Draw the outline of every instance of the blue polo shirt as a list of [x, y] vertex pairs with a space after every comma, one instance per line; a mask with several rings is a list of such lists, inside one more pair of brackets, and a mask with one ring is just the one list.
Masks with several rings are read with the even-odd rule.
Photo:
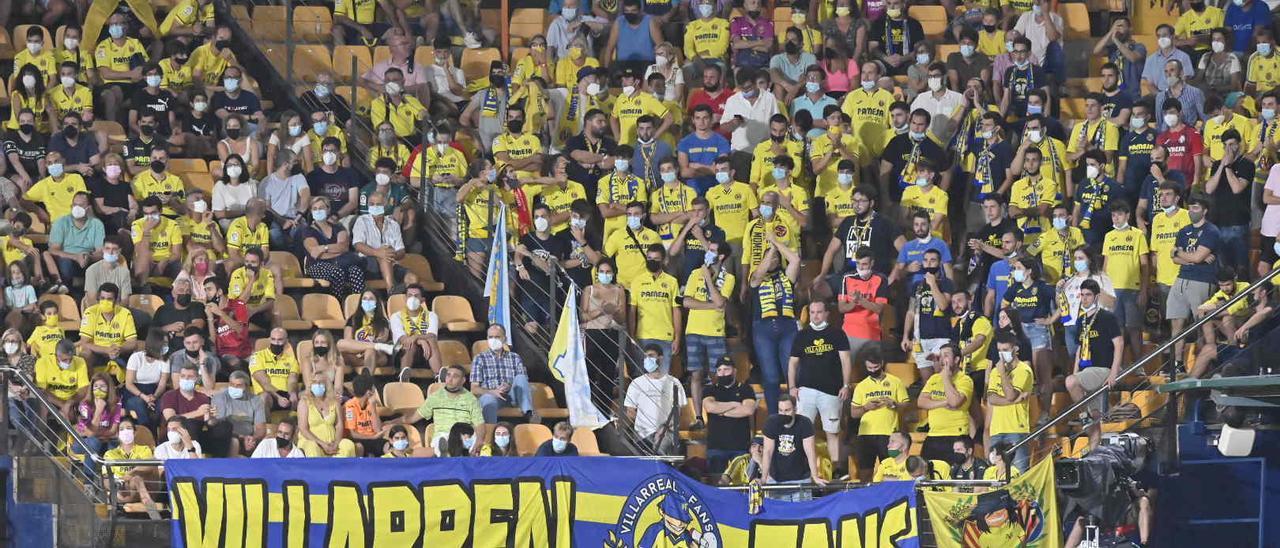
[[[939, 238], [931, 236], [927, 242], [917, 239], [907, 241], [899, 252], [897, 262], [905, 266], [912, 262], [923, 260], [924, 253], [930, 249], [937, 250], [941, 256], [941, 264], [950, 264], [953, 260], [948, 246]], [[923, 278], [923, 270], [912, 274], [911, 282], [915, 283]]]
[[1243, 6], [1238, 6], [1231, 2], [1227, 3], [1224, 18], [1224, 26], [1232, 31], [1234, 38], [1234, 51], [1241, 53], [1252, 50], [1252, 40], [1255, 28], [1269, 26], [1271, 21], [1271, 15], [1268, 6], [1265, 2], [1254, 0]]
[[[725, 155], [731, 152], [730, 142], [719, 134], [713, 131], [707, 139], [701, 139], [696, 132], [691, 133], [682, 138], [677, 145], [677, 151], [686, 154], [690, 163], [713, 165], [716, 158], [721, 155]], [[702, 176], [689, 179], [685, 182], [696, 190], [699, 196], [704, 196], [707, 190], [716, 184], [715, 176]]]
[[817, 101], [811, 100], [807, 94], [803, 94], [793, 100], [791, 107], [791, 117], [794, 118], [796, 113], [802, 110], [808, 111], [812, 116], [814, 120], [819, 120], [823, 118], [823, 113], [828, 105], [838, 106], [837, 102], [829, 96], [824, 94]]
[[[1221, 257], [1221, 238], [1218, 228], [1213, 224], [1207, 221], [1199, 227], [1192, 225], [1185, 226], [1178, 232], [1175, 242], [1176, 248], [1186, 252], [1194, 251], [1197, 246], [1204, 246], [1209, 248], [1214, 255]], [[1213, 284], [1216, 280], [1219, 261], [1189, 265], [1182, 265], [1177, 278]]]
[[90, 216], [82, 229], [75, 225], [73, 217], [68, 214], [56, 219], [52, 225], [48, 242], [61, 246], [62, 251], [69, 253], [91, 253], [103, 246], [105, 233], [103, 222]]

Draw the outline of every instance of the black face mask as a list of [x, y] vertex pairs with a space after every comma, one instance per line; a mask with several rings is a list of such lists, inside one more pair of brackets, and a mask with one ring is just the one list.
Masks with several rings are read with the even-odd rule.
[[761, 16], [761, 11], [759, 10], [754, 10], [752, 11], [748, 11], [747, 14], [749, 18], [753, 19], [757, 19]]
[[963, 464], [964, 462], [968, 460], [968, 457], [965, 453], [957, 452], [953, 453], [952, 460], [954, 464], [958, 466]]
[[662, 267], [662, 263], [658, 260], [648, 259], [646, 261], [646, 267], [648, 271], [655, 274], [661, 271]]
[[35, 128], [34, 124], [21, 124], [19, 127], [19, 131], [24, 134], [30, 135], [35, 132]]
[[174, 59], [177, 64], [180, 65], [185, 65], [187, 62], [189, 58], [187, 57], [175, 57]]
[[155, 125], [141, 125], [139, 128], [141, 135], [149, 137], [155, 133]]
[[514, 120], [508, 122], [507, 126], [509, 131], [514, 134], [521, 133], [523, 129], [524, 125], [524, 120]]
[[166, 162], [162, 160], [155, 160], [150, 163], [150, 168], [154, 173], [159, 174], [164, 172], [166, 167]]
[[285, 348], [285, 344], [276, 344], [272, 343], [274, 344], [270, 344], [270, 349], [272, 353], [276, 355], [280, 355], [284, 352]]
[[733, 385], [735, 380], [735, 375], [724, 375], [717, 377], [718, 383], [722, 386], [728, 387]]
[[192, 294], [180, 294], [175, 297], [176, 303], [182, 306], [187, 306], [191, 303], [192, 299]]
[[707, 85], [704, 84], [704, 90], [705, 90], [709, 92], [716, 92], [719, 88], [719, 84]]
[[991, 33], [996, 31], [996, 25], [985, 25], [984, 23], [983, 28], [986, 32]]
[[874, 371], [868, 370], [868, 375], [875, 379], [879, 379], [883, 377], [885, 371], [883, 367]]
[[772, 135], [771, 133], [770, 137], [772, 141], [776, 143], [780, 143], [785, 139], [785, 135]]
[[639, 13], [626, 13], [624, 15], [628, 23], [633, 25], [639, 23], [642, 19], [643, 15]]
[[445, 390], [451, 393], [458, 393], [463, 392], [464, 388], [460, 386], [455, 388], [446, 386]]
[[800, 45], [793, 42], [788, 41], [784, 47], [785, 53], [789, 55], [798, 55], [801, 49]]
[[63, 129], [63, 134], [66, 139], [76, 139], [79, 134], [79, 128], [76, 126], [68, 125]]
[[290, 439], [282, 437], [277, 437], [276, 440], [278, 449], [288, 450], [292, 447], [292, 443]]
[[1197, 2], [1195, 3], [1191, 3], [1190, 6], [1192, 10], [1198, 13], [1203, 12], [1206, 6], [1204, 2]]
[[245, 265], [245, 268], [249, 271], [256, 275], [259, 273], [260, 269], [260, 265]]
[[506, 82], [505, 76], [497, 74], [491, 74], [489, 77], [491, 87], [503, 87]]
[[235, 140], [240, 138], [241, 134], [241, 128], [227, 128], [225, 132], [228, 138]]
[[327, 346], [318, 346], [313, 348], [313, 352], [316, 356], [323, 357], [328, 356], [330, 348]]
[[231, 44], [231, 40], [219, 40], [215, 42], [215, 46], [219, 49], [225, 49], [229, 48]]
[[196, 349], [198, 350], [185, 350], [186, 355], [192, 359], [197, 358], [200, 352], [200, 350]]
[[923, 268], [923, 272], [930, 274], [935, 274], [935, 275], [939, 272], [939, 268], [937, 267], [925, 267], [927, 268]]

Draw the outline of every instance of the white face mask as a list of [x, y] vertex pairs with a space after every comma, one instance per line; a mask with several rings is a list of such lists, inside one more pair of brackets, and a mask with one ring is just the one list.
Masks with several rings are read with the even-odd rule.
[[182, 435], [178, 431], [174, 430], [170, 430], [167, 434], [167, 439], [170, 444], [177, 445], [182, 442]]
[[13, 342], [7, 342], [3, 344], [4, 352], [8, 355], [12, 355], [17, 353], [20, 349], [20, 344]]
[[322, 159], [323, 163], [327, 166], [334, 166], [337, 162], [337, 154], [333, 152], [324, 152], [322, 155]]
[[1094, 165], [1086, 165], [1086, 177], [1089, 179], [1097, 179], [1100, 174], [1100, 171], [1098, 167]]
[[830, 323], [823, 321], [825, 322], [811, 322], [810, 325], [811, 328], [816, 331], [820, 331], [826, 329]]
[[406, 298], [406, 306], [409, 310], [416, 311], [421, 305], [421, 300], [415, 296], [411, 296]]
[[490, 350], [495, 351], [499, 351], [503, 349], [505, 343], [503, 339], [494, 337], [487, 338], [487, 343]]
[[1009, 351], [998, 351], [999, 357], [1002, 362], [1012, 364], [1014, 360], [1013, 352]]
[[198, 200], [192, 204], [192, 208], [194, 212], [202, 214], [208, 211], [208, 204], [203, 200]]
[[1042, 132], [1039, 130], [1032, 130], [1028, 132], [1028, 137], [1032, 143], [1040, 143], [1043, 138]]
[[628, 96], [632, 95], [636, 90], [636, 86], [624, 86], [622, 89], [622, 94]]
[[377, 185], [386, 185], [390, 183], [390, 175], [383, 173], [379, 173], [375, 175], [375, 181]]
[[1166, 36], [1162, 36], [1157, 39], [1157, 44], [1159, 48], [1163, 49], [1167, 49], [1172, 46], [1172, 41], [1170, 37]]
[[544, 217], [538, 217], [534, 219], [534, 227], [537, 232], [546, 232], [549, 226], [549, 221]]
[[601, 94], [602, 89], [600, 84], [593, 82], [588, 84], [586, 90], [587, 94], [593, 96]]
[[64, 45], [65, 49], [70, 50], [74, 50], [78, 48], [79, 44], [79, 39], [73, 38], [64, 38]]
[[238, 178], [242, 175], [243, 171], [242, 167], [238, 165], [231, 165], [226, 168], [227, 175], [232, 178]]
[[646, 373], [652, 373], [658, 370], [658, 359], [650, 356], [646, 356], [643, 362], [643, 367]]
[[1170, 113], [1171, 114], [1165, 114], [1163, 118], [1166, 126], [1173, 127], [1177, 125], [1180, 119], [1179, 115]]
[[1225, 42], [1221, 41], [1216, 41], [1216, 40], [1211, 43], [1212, 52], [1217, 53], [1222, 53], [1225, 49]]
[[70, 76], [60, 76], [60, 83], [65, 87], [69, 88], [75, 85], [76, 81], [74, 77]]
[[943, 90], [943, 81], [941, 77], [929, 77], [928, 80], [928, 85], [930, 90], [936, 92]]

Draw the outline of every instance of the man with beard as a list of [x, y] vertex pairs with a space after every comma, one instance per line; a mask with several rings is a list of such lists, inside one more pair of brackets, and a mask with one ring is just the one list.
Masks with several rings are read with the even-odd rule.
[[570, 160], [566, 170], [569, 178], [583, 186], [588, 196], [596, 196], [599, 180], [613, 168], [612, 155], [617, 144], [607, 136], [608, 122], [605, 114], [602, 110], [594, 109], [586, 113], [583, 123], [583, 131], [567, 140], [564, 153]]
[[916, 365], [920, 372], [922, 380], [927, 382], [934, 372], [935, 357], [941, 347], [949, 342], [951, 333], [950, 296], [955, 290], [953, 283], [940, 271], [941, 257], [937, 251], [931, 250], [924, 253], [922, 265], [922, 278], [909, 282], [907, 294], [911, 297], [907, 310], [901, 345], [904, 352], [913, 352]]
[[890, 274], [888, 283], [892, 285], [898, 280], [903, 279], [910, 275], [910, 281], [914, 282], [923, 276], [922, 263], [925, 254], [930, 251], [936, 251], [941, 255], [942, 267], [948, 279], [954, 279], [950, 249], [945, 241], [940, 238], [934, 238], [931, 231], [930, 216], [928, 212], [916, 211], [912, 217], [912, 229], [915, 239], [905, 243], [899, 253], [893, 270]]
[[[1132, 23], [1128, 16], [1120, 16], [1112, 19], [1111, 29], [1095, 45], [1092, 52], [1095, 57], [1106, 54], [1108, 64], [1114, 64], [1117, 70], [1118, 81], [1117, 88], [1132, 101], [1141, 96], [1141, 77], [1147, 54], [1146, 46], [1133, 39], [1131, 31]], [[1106, 79], [1104, 71], [1104, 92]], [[1116, 116], [1115, 111], [1110, 116]]]
[[905, 239], [891, 220], [876, 213], [880, 195], [873, 186], [863, 185], [854, 189], [853, 200], [854, 214], [844, 220], [836, 230], [824, 254], [821, 268], [814, 280], [814, 289], [820, 292], [824, 287], [833, 294], [839, 293], [843, 275], [857, 269], [857, 252], [865, 247], [873, 258], [873, 263], [883, 269], [894, 263], [895, 254], [905, 245]]
[[852, 397], [851, 417], [859, 420], [858, 432], [854, 447], [859, 481], [870, 481], [877, 462], [889, 456], [889, 437], [899, 429], [899, 407], [907, 404], [908, 396], [904, 382], [896, 376], [887, 373], [879, 345], [867, 346], [861, 356], [867, 376], [855, 386]]
[[[768, 418], [763, 429], [764, 434], [763, 461], [761, 467], [761, 476], [765, 483], [792, 484], [806, 484], [811, 482], [820, 486], [828, 482], [820, 476], [817, 459], [813, 424], [808, 418], [796, 414], [795, 400], [785, 394], [780, 396], [777, 405], [778, 412]], [[812, 492], [807, 489], [798, 489], [793, 491], [779, 491], [775, 497], [796, 502], [812, 500]]]
[[[994, 336], [994, 326], [989, 318], [981, 314], [971, 306], [973, 301], [969, 293], [965, 291], [957, 291], [951, 295], [951, 313], [955, 319], [952, 338], [958, 344], [963, 369], [972, 380], [977, 393], [985, 393], [987, 372], [991, 362], [988, 355]], [[970, 414], [975, 424], [984, 424], [984, 415], [980, 399], [975, 398], [970, 401]]]
[[702, 401], [702, 406], [708, 417], [707, 442], [707, 455], [709, 463], [709, 472], [713, 474], [723, 472], [730, 461], [738, 456], [747, 454], [751, 438], [751, 420], [758, 405], [754, 391], [751, 387], [740, 382], [736, 375], [736, 367], [730, 355], [720, 357], [715, 369], [714, 383], [708, 386]]

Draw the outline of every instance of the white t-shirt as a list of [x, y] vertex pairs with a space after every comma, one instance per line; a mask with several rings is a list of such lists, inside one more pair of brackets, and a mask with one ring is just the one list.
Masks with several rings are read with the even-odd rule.
[[[294, 139], [292, 143], [287, 147], [296, 155], [300, 155], [305, 149], [309, 147], [311, 143], [309, 134], [304, 131], [298, 138]], [[278, 135], [273, 131], [269, 138], [268, 144], [280, 147], [282, 143]]]
[[257, 196], [257, 182], [243, 181], [237, 185], [226, 184], [220, 181], [213, 185], [211, 211], [223, 211], [241, 215], [245, 210], [249, 200]]
[[1038, 24], [1035, 20], [1035, 15], [1029, 11], [1020, 16], [1015, 25], [1015, 29], [1030, 41], [1032, 54], [1035, 58], [1043, 60], [1050, 42], [1047, 37], [1045, 26], [1051, 21], [1059, 31], [1058, 43], [1062, 44], [1062, 37], [1065, 32], [1062, 17], [1056, 13], [1048, 13], [1049, 19]]
[[757, 99], [754, 105], [747, 101], [740, 92], [735, 93], [727, 99], [721, 119], [722, 123], [732, 119], [736, 116], [744, 117], [744, 123], [737, 126], [731, 134], [731, 149], [735, 151], [750, 152], [757, 144], [769, 136], [769, 121], [773, 115], [779, 113], [776, 97], [769, 91], [759, 90]]
[[452, 102], [457, 103], [465, 100], [465, 98], [454, 94], [449, 87], [451, 78], [458, 85], [465, 90], [466, 86], [466, 81], [465, 76], [462, 70], [453, 66], [451, 72], [444, 67], [432, 65], [427, 68], [431, 73], [431, 81], [433, 85], [433, 91]]
[[[280, 458], [277, 443], [277, 438], [273, 436], [269, 436], [259, 442], [250, 458]], [[289, 453], [283, 458], [304, 458], [305, 454], [294, 444]]]
[[203, 458], [202, 450], [198, 441], [192, 440], [192, 445], [195, 452], [187, 452], [180, 444], [176, 446], [166, 441], [157, 445], [154, 451], [154, 458], [158, 460], [183, 459]]
[[[406, 331], [404, 327], [404, 323], [402, 319], [407, 309], [393, 314], [389, 320], [392, 336], [392, 341], [398, 341], [406, 335]], [[428, 311], [428, 324], [427, 333], [434, 335], [438, 335], [439, 325], [439, 319], [437, 314], [432, 311]]]
[[[665, 93], [661, 100], [666, 101], [677, 101], [680, 99], [676, 94], [676, 86], [684, 86], [684, 82], [683, 71], [678, 67], [673, 71], [674, 77], [667, 79]], [[646, 83], [650, 75], [660, 72], [656, 64], [648, 66], [644, 75]]]
[[673, 409], [673, 397], [681, 408], [686, 404], [686, 397], [682, 384], [669, 375], [654, 379], [646, 374], [635, 379], [628, 387], [624, 403], [625, 408], [636, 408], [635, 430], [640, 437], [647, 437], [652, 435], [667, 422]]
[[159, 382], [161, 376], [169, 372], [169, 364], [167, 360], [150, 360], [143, 351], [137, 351], [130, 356], [126, 364], [127, 371], [135, 371], [135, 382], [142, 384], [154, 384]]
[[[1260, 227], [1260, 231], [1263, 236], [1276, 237], [1280, 232], [1280, 205], [1267, 205], [1262, 216]], [[1280, 196], [1280, 163], [1272, 166], [1268, 174], [1264, 188], [1264, 192], [1269, 189], [1275, 196]]]

